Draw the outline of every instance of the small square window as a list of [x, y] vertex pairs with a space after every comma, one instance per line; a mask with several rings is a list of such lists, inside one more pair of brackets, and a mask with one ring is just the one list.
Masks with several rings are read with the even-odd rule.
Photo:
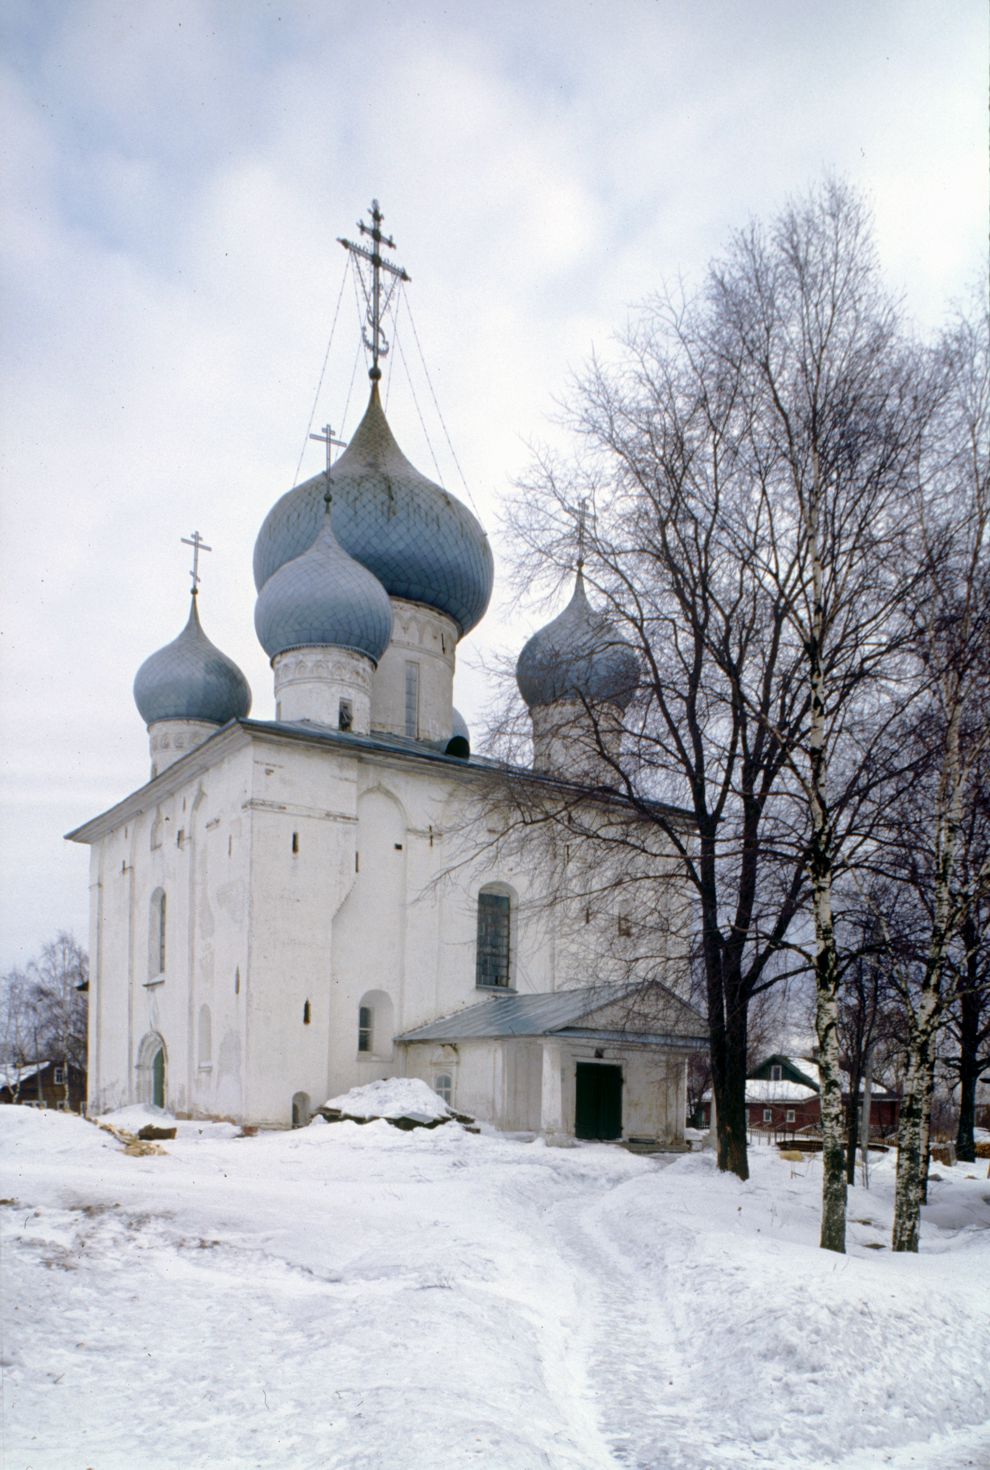
[[796, 1112], [793, 1108], [786, 1111], [786, 1122], [793, 1123], [796, 1121]]

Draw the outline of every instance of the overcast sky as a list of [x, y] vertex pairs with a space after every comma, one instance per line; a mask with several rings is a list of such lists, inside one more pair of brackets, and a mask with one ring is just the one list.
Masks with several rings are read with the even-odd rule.
[[[208, 635], [245, 669], [259, 718], [273, 714], [271, 672], [253, 634], [252, 543], [267, 509], [293, 482], [341, 284], [345, 256], [337, 243], [378, 196], [412, 282], [408, 301], [468, 493], [445, 441], [408, 325], [398, 335], [445, 484], [476, 507], [505, 566], [497, 513], [506, 489], [528, 464], [528, 445], [554, 437], [549, 419], [569, 377], [663, 278], [695, 281], [732, 230], [835, 172], [868, 193], [885, 270], [923, 333], [936, 329], [950, 300], [986, 275], [988, 17], [984, 0], [746, 0], [376, 0], [216, 0], [1, 0], [3, 193], [2, 799], [0, 970], [26, 959], [61, 926], [87, 937], [88, 852], [61, 836], [148, 779], [148, 740], [130, 691], [140, 661], [178, 633], [187, 615], [188, 551], [179, 540], [198, 528], [215, 551], [204, 557], [201, 614]], [[504, 578], [484, 624], [461, 648], [455, 700], [476, 726], [486, 687], [471, 653], [515, 650], [546, 610], [507, 610]], [[363, 366], [347, 402], [359, 336], [351, 287], [344, 295], [317, 419], [351, 432], [367, 395]], [[439, 477], [397, 351], [388, 411], [401, 446], [422, 471]], [[302, 474], [320, 469], [320, 446], [308, 446]]]

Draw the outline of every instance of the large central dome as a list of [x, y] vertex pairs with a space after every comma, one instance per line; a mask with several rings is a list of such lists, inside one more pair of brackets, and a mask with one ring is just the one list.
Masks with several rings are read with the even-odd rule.
[[[331, 470], [334, 533], [345, 550], [378, 578], [390, 596], [421, 603], [451, 616], [464, 634], [479, 622], [487, 607], [493, 586], [493, 559], [486, 535], [473, 514], [448, 492], [419, 473], [403, 455], [388, 424], [374, 383], [368, 408], [348, 447]], [[254, 578], [259, 591], [279, 568], [308, 549], [320, 531], [324, 515], [325, 475], [321, 473], [284, 494], [269, 512], [259, 532], [254, 551]]]

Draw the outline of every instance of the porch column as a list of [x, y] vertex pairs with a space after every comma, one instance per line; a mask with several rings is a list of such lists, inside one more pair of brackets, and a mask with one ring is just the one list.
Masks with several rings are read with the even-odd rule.
[[548, 1146], [567, 1146], [573, 1141], [570, 1129], [566, 1127], [563, 1112], [562, 1048], [560, 1042], [544, 1041], [542, 1047], [541, 1129]]

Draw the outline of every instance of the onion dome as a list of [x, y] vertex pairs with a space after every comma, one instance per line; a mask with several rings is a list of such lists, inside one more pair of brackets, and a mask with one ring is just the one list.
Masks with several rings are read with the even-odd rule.
[[329, 507], [321, 497], [322, 523], [316, 538], [301, 554], [282, 564], [264, 583], [256, 603], [255, 624], [258, 638], [271, 660], [290, 649], [305, 646], [325, 646], [349, 649], [369, 657], [376, 665], [391, 639], [392, 611], [387, 593], [377, 578], [344, 550], [334, 533]]
[[221, 725], [232, 719], [246, 717], [251, 705], [250, 688], [241, 670], [207, 638], [199, 622], [196, 594], [194, 590], [187, 624], [181, 634], [173, 641], [150, 656], [140, 667], [134, 681], [134, 697], [139, 711], [147, 726], [162, 720], [195, 720]]
[[[486, 535], [474, 515], [443, 488], [420, 474], [404, 456], [388, 426], [375, 382], [365, 416], [331, 472], [335, 532], [343, 549], [377, 577], [389, 596], [422, 603], [450, 616], [464, 634], [478, 623], [487, 608], [493, 585], [493, 558]], [[298, 557], [316, 540], [322, 520], [325, 479], [323, 472], [284, 494], [269, 512], [259, 532], [254, 551], [254, 577], [259, 593], [282, 565]]]
[[528, 640], [517, 661], [516, 679], [523, 698], [530, 709], [566, 700], [611, 704], [623, 709], [628, 705], [638, 683], [638, 662], [633, 648], [616, 631], [605, 615], [592, 609], [586, 596], [583, 574], [579, 568], [572, 600], [557, 617]]
[[470, 737], [469, 728], [464, 718], [457, 709], [452, 708], [452, 724], [451, 735], [445, 746], [445, 753], [464, 759], [468, 758], [470, 754]]

